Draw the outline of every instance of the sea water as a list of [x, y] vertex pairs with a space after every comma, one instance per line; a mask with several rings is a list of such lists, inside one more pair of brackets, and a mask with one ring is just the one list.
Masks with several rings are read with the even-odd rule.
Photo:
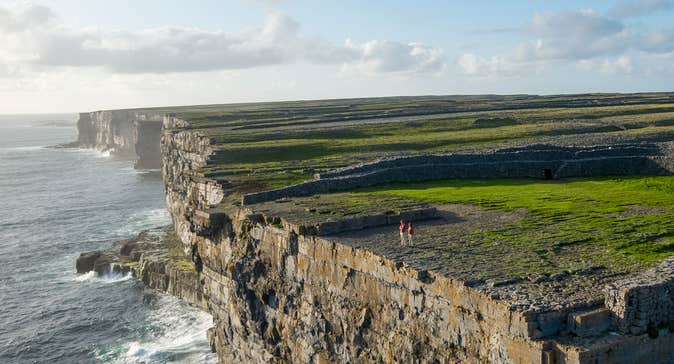
[[86, 149], [54, 149], [47, 146], [73, 141], [78, 136], [74, 124], [75, 115], [0, 116], [0, 363], [212, 363], [216, 361], [208, 346], [206, 331], [211, 325], [211, 316], [172, 297], [154, 292], [127, 276], [116, 275], [101, 277], [90, 274], [75, 274], [75, 262], [80, 252], [107, 248], [116, 240], [129, 238], [144, 229], [170, 224], [170, 219], [165, 209], [161, 177], [155, 172], [134, 171], [132, 161], [116, 159], [108, 154]]

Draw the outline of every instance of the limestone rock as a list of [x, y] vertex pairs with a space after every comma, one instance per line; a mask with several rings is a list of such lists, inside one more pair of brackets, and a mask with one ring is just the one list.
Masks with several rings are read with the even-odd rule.
[[81, 253], [76, 262], [76, 269], [77, 273], [86, 273], [94, 269], [94, 264], [101, 254], [101, 252], [97, 251], [93, 251], [91, 252], [87, 252]]

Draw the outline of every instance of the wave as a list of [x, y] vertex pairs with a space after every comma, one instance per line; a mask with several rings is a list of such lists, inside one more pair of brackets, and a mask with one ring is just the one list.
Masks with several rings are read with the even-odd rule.
[[166, 225], [171, 222], [170, 216], [168, 212], [164, 207], [159, 209], [155, 209], [142, 211], [132, 214], [127, 218], [127, 222], [120, 228], [114, 231], [114, 235], [132, 235], [148, 229]]
[[82, 282], [91, 281], [95, 279], [96, 277], [96, 272], [92, 271], [90, 271], [84, 274], [78, 274], [73, 280], [77, 282]]
[[97, 358], [114, 363], [152, 363], [172, 361], [182, 362], [217, 363], [215, 355], [210, 352], [206, 332], [212, 325], [212, 317], [206, 313], [195, 308], [191, 307], [175, 298], [162, 294], [154, 308], [150, 311], [148, 320], [154, 328], [146, 331], [147, 335], [142, 338], [122, 344], [121, 346], [102, 355]]
[[131, 273], [123, 274], [117, 274], [113, 273], [100, 276], [94, 271], [91, 271], [84, 274], [78, 274], [73, 280], [77, 282], [95, 282], [108, 284], [112, 283], [116, 283], [130, 280], [133, 278]]
[[65, 127], [72, 128], [77, 126], [77, 122], [76, 121], [68, 120], [50, 120], [48, 121], [44, 121], [34, 122], [24, 126], [25, 127]]
[[136, 169], [134, 168], [137, 174], [149, 174], [160, 173], [162, 170], [158, 168], [159, 169]]
[[0, 151], [31, 151], [43, 149], [47, 148], [47, 146], [20, 146], [18, 147], [0, 147]]
[[111, 150], [101, 150], [92, 148], [72, 147], [68, 147], [64, 148], [62, 147], [53, 148], [56, 150], [72, 153], [82, 154], [95, 157], [102, 158], [107, 158], [111, 157]]

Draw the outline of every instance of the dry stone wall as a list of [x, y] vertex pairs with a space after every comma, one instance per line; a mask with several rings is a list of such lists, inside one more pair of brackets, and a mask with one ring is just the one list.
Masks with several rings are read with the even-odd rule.
[[244, 205], [277, 200], [283, 198], [301, 197], [394, 182], [417, 182], [444, 179], [487, 178], [543, 178], [545, 169], [550, 170], [550, 176], [554, 178], [617, 175], [661, 175], [674, 173], [674, 155], [668, 145], [644, 144], [646, 145], [626, 145], [599, 147], [571, 148], [548, 146], [535, 146], [517, 149], [507, 149], [491, 153], [474, 154], [436, 155], [390, 158], [315, 175], [314, 180], [278, 189], [248, 194], [241, 199]]
[[606, 287], [605, 292], [606, 301], [605, 305], [609, 309], [616, 327], [625, 333], [638, 334], [646, 332], [651, 328], [674, 327], [674, 257], [670, 257], [655, 268], [647, 271], [637, 276], [617, 282]]

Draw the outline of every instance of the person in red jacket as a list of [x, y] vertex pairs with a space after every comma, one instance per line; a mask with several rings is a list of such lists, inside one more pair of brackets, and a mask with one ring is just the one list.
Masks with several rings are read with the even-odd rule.
[[404, 246], [405, 244], [405, 236], [407, 229], [406, 225], [402, 219], [400, 221], [400, 225], [399, 229], [400, 233], [400, 238], [401, 246]]
[[408, 242], [411, 247], [413, 240], [413, 236], [414, 232], [413, 231], [413, 227], [411, 222], [409, 222], [408, 225], [407, 230], [408, 238]]

